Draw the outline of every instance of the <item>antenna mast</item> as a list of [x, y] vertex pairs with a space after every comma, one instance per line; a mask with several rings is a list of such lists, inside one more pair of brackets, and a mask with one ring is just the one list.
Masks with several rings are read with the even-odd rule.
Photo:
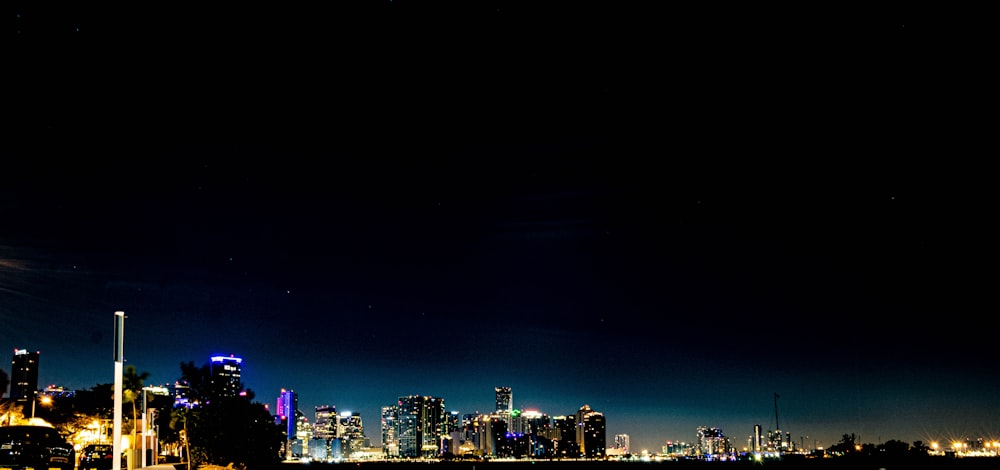
[[779, 394], [775, 392], [774, 395], [774, 406], [775, 416], [776, 430], [780, 431], [780, 426], [778, 418], [778, 408], [777, 401], [779, 397]]

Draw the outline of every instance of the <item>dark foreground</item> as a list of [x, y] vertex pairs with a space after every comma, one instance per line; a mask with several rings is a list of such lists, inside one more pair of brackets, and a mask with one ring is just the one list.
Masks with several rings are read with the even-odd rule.
[[[359, 470], [403, 470], [407, 468], [423, 468], [429, 470], [576, 470], [580, 469], [609, 470], [665, 470], [703, 468], [738, 469], [743, 468], [752, 469], [818, 469], [822, 470], [857, 469], [861, 470], [928, 469], [1000, 469], [1000, 458], [984, 457], [955, 458], [951, 457], [910, 457], [890, 458], [868, 457], [839, 457], [822, 459], [800, 459], [792, 458], [759, 462], [746, 461], [728, 462], [710, 462], [690, 460], [658, 462], [584, 461], [567, 461], [471, 462], [402, 462], [324, 463], [278, 463], [275, 468], [281, 470], [293, 470], [297, 468], [304, 470], [345, 470], [349, 468]], [[263, 470], [258, 467], [247, 470]]]

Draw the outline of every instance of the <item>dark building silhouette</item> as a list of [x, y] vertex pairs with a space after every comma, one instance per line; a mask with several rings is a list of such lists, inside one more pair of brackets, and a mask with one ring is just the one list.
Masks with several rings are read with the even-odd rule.
[[26, 401], [33, 398], [38, 388], [38, 371], [40, 352], [30, 352], [24, 349], [15, 349], [12, 361], [12, 371], [10, 381], [10, 389], [9, 398], [21, 401]]
[[241, 371], [242, 358], [231, 356], [213, 356], [210, 363], [211, 371], [212, 390], [215, 397], [236, 397], [242, 392]]
[[602, 413], [593, 410], [586, 404], [576, 412], [576, 442], [580, 447], [580, 451], [583, 457], [590, 458], [599, 458], [605, 456], [606, 448], [606, 426], [604, 417]]
[[557, 416], [553, 418], [553, 452], [556, 457], [561, 458], [575, 458], [579, 457], [579, 446], [576, 440], [576, 415], [569, 415], [567, 416]]

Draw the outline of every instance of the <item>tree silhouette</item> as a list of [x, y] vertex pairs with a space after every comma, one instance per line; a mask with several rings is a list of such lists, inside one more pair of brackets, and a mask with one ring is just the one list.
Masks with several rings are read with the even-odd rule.
[[208, 364], [205, 364], [200, 367], [195, 366], [193, 361], [180, 363], [181, 374], [180, 381], [187, 387], [187, 392], [189, 403], [198, 404], [208, 402], [211, 396], [211, 372]]
[[254, 393], [248, 389], [240, 396], [219, 396], [211, 386], [211, 376], [209, 364], [197, 368], [192, 362], [181, 362], [181, 379], [188, 387], [189, 407], [175, 409], [171, 415], [170, 427], [176, 431], [185, 430], [190, 453], [188, 459], [193, 465], [214, 464], [244, 468], [249, 464], [257, 465], [280, 462], [280, 449], [285, 439], [281, 426], [277, 425], [265, 406], [253, 401]]
[[840, 442], [828, 448], [828, 451], [835, 453], [851, 453], [857, 451], [856, 446], [856, 437], [854, 433], [850, 434], [844, 434]]
[[889, 440], [879, 446], [878, 446], [880, 451], [888, 455], [895, 455], [893, 456], [905, 455], [910, 449], [910, 445], [905, 442], [897, 440]]
[[191, 449], [191, 456], [194, 463], [203, 464], [233, 465], [238, 468], [246, 468], [248, 464], [259, 465], [280, 462], [280, 451], [284, 438], [281, 427], [275, 423], [272, 416], [262, 404], [251, 402], [242, 397], [225, 397], [188, 411], [187, 426]]
[[123, 371], [122, 384], [122, 399], [123, 403], [130, 403], [132, 410], [132, 417], [133, 433], [137, 422], [136, 401], [141, 398], [144, 381], [151, 375], [147, 372], [137, 373], [136, 367], [132, 365], [127, 365]]
[[2, 369], [0, 369], [0, 400], [2, 400], [10, 383], [9, 375]]

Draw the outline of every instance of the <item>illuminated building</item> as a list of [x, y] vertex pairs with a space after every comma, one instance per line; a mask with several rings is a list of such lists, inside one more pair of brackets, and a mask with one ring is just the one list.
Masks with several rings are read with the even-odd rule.
[[303, 413], [297, 413], [295, 422], [296, 424], [295, 439], [294, 444], [297, 448], [293, 453], [295, 457], [300, 457], [311, 455], [309, 447], [309, 444], [313, 436], [313, 426], [308, 422], [308, 418]]
[[412, 395], [399, 398], [398, 403], [396, 433], [400, 457], [414, 458], [423, 457], [437, 457], [440, 450], [441, 437], [446, 434], [447, 418], [443, 398], [424, 396]]
[[697, 448], [698, 453], [707, 459], [711, 459], [719, 455], [729, 452], [729, 447], [728, 438], [723, 434], [721, 429], [717, 428], [710, 428], [702, 426], [697, 428], [697, 435], [698, 439]]
[[480, 415], [478, 419], [479, 439], [479, 449], [483, 455], [490, 455], [494, 456], [499, 455], [501, 445], [507, 433], [507, 422], [501, 418], [496, 413], [491, 415]]
[[579, 457], [580, 448], [577, 442], [576, 419], [576, 415], [568, 415], [566, 416], [555, 416], [553, 419], [553, 425], [552, 438], [554, 447], [554, 451], [557, 456], [563, 458], [574, 458]]
[[473, 450], [478, 449], [481, 433], [479, 427], [479, 416], [478, 412], [475, 414], [463, 414], [460, 441], [461, 442], [468, 447], [471, 446]]
[[689, 456], [694, 454], [692, 447], [692, 445], [685, 442], [676, 442], [668, 440], [661, 449], [662, 453], [671, 456]]
[[356, 453], [361, 452], [369, 446], [369, 442], [367, 438], [364, 434], [364, 428], [362, 419], [359, 412], [341, 412], [337, 428], [338, 439], [342, 440], [342, 451], [349, 457]]
[[211, 357], [210, 367], [211, 377], [211, 386], [215, 396], [222, 397], [234, 397], [239, 396], [242, 390], [241, 376], [241, 367], [242, 359], [231, 355], [229, 356], [215, 356]]
[[382, 451], [384, 456], [389, 457], [399, 457], [399, 447], [396, 434], [397, 430], [397, 418], [398, 408], [395, 404], [390, 406], [383, 406], [381, 409], [381, 421]]
[[313, 437], [315, 439], [329, 440], [337, 437], [337, 414], [336, 407], [331, 405], [315, 406], [315, 417]]
[[10, 379], [10, 389], [9, 398], [21, 401], [26, 401], [34, 397], [35, 392], [38, 390], [38, 369], [40, 356], [40, 352], [30, 352], [24, 349], [15, 349], [13, 354], [12, 363], [12, 371]]
[[191, 401], [190, 394], [190, 386], [188, 382], [184, 380], [177, 380], [172, 387], [174, 399], [174, 407], [177, 408], [179, 407], [190, 408], [197, 405]]
[[525, 410], [520, 413], [522, 432], [533, 435], [548, 437], [552, 426], [549, 416], [536, 410]]
[[590, 458], [599, 458], [605, 456], [606, 446], [606, 426], [604, 417], [602, 413], [592, 410], [586, 403], [576, 412], [576, 441], [579, 446], [580, 453], [583, 457]]
[[445, 432], [448, 434], [458, 431], [461, 427], [461, 419], [460, 415], [458, 411], [452, 411], [447, 414], [446, 419], [446, 423]]
[[276, 424], [285, 426], [284, 431], [286, 438], [286, 459], [290, 460], [292, 456], [292, 443], [297, 434], [296, 423], [298, 413], [298, 398], [296, 393], [291, 390], [281, 389], [276, 404], [276, 414], [275, 418]]
[[502, 386], [502, 387], [495, 387], [496, 399], [496, 412], [508, 416], [513, 411], [512, 392], [511, 387]]
[[758, 453], [763, 451], [762, 438], [762, 427], [758, 424], [754, 424], [754, 432], [752, 436], [752, 443], [751, 447], [752, 451]]
[[614, 448], [619, 451], [620, 455], [626, 455], [630, 454], [630, 436], [627, 434], [617, 434], [614, 438]]

